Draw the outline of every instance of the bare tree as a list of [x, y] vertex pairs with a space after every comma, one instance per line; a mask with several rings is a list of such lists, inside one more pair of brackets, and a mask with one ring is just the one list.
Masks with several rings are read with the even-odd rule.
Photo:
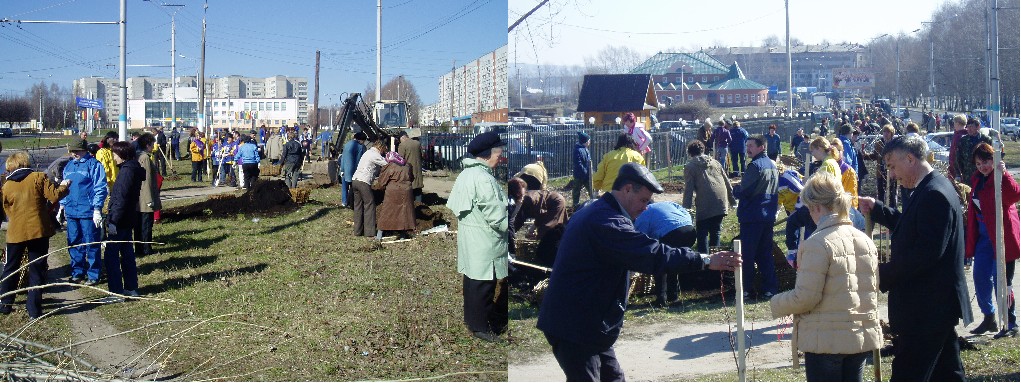
[[7, 123], [9, 128], [13, 128], [13, 123], [26, 122], [31, 119], [32, 113], [32, 108], [28, 98], [22, 97], [0, 97], [0, 121]]
[[593, 56], [588, 56], [584, 58], [588, 74], [617, 74], [628, 73], [637, 66], [646, 60], [648, 57], [626, 46], [607, 46], [600, 50]]

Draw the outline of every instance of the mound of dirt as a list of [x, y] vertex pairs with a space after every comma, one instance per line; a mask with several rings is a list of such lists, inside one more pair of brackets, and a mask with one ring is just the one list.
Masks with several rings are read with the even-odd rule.
[[191, 218], [213, 218], [233, 216], [239, 214], [272, 215], [290, 212], [296, 209], [297, 205], [292, 199], [290, 190], [283, 180], [261, 180], [243, 194], [237, 195], [228, 193], [213, 195], [204, 202], [162, 210], [160, 220], [173, 221]]
[[421, 232], [443, 224], [448, 224], [442, 213], [439, 211], [431, 209], [428, 205], [419, 202], [415, 202], [415, 211], [416, 229]]

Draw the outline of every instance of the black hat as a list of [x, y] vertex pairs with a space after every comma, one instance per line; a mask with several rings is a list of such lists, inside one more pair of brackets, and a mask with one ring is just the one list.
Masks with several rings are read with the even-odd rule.
[[636, 182], [646, 187], [655, 193], [663, 193], [664, 191], [663, 187], [659, 184], [654, 175], [645, 167], [639, 164], [630, 162], [621, 166], [616, 179], [623, 180], [628, 180]]
[[497, 147], [506, 146], [507, 144], [506, 140], [502, 140], [498, 134], [494, 132], [487, 132], [475, 136], [470, 142], [467, 147], [467, 152], [473, 156], [477, 156], [482, 153], [490, 149]]
[[88, 148], [89, 144], [87, 140], [80, 140], [80, 142], [76, 145], [70, 147], [68, 151], [88, 151]]
[[357, 140], [365, 140], [367, 139], [367, 135], [364, 132], [360, 131], [354, 134], [354, 139]]

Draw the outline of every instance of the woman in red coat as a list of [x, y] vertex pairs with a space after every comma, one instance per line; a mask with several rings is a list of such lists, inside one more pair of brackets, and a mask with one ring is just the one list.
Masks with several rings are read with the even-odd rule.
[[[995, 213], [993, 167], [993, 147], [983, 142], [977, 146], [973, 153], [973, 159], [978, 169], [971, 178], [972, 191], [969, 195], [969, 204], [967, 212], [966, 245], [966, 257], [974, 259], [973, 273], [976, 299], [985, 317], [982, 323], [970, 332], [978, 334], [997, 330], [993, 292], [996, 282], [995, 239]], [[1017, 335], [1017, 322], [1014, 295], [1011, 283], [1019, 254], [1019, 215], [1015, 205], [1021, 198], [1019, 186], [1001, 162], [1000, 164], [1003, 175], [1001, 185], [1002, 194], [1004, 242], [1008, 291], [1008, 329], [997, 334], [995, 338]]]

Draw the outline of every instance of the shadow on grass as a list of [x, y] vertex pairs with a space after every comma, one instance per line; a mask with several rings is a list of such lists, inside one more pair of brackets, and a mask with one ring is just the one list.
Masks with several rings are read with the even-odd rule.
[[176, 235], [162, 236], [155, 241], [166, 243], [170, 243], [173, 245], [160, 247], [156, 250], [163, 253], [167, 253], [199, 249], [205, 249], [228, 238], [228, 234], [223, 234], [210, 238], [196, 239], [176, 238], [179, 236], [175, 234]]
[[190, 276], [170, 278], [157, 285], [140, 287], [139, 292], [144, 295], [148, 295], [166, 292], [173, 289], [179, 289], [188, 287], [200, 282], [209, 282], [218, 280], [222, 278], [232, 277], [245, 274], [253, 274], [263, 272], [269, 265], [265, 263], [261, 263], [255, 265], [243, 267], [242, 268], [208, 272]]
[[301, 225], [321, 218], [333, 210], [337, 210], [337, 207], [334, 206], [330, 207], [321, 207], [308, 217], [292, 221], [285, 224], [275, 226], [268, 228], [261, 233], [263, 234], [270, 234], [278, 232], [294, 226]]
[[169, 257], [161, 261], [149, 263], [140, 263], [138, 266], [138, 273], [142, 275], [151, 273], [157, 270], [171, 270], [196, 268], [213, 263], [219, 257], [211, 255], [192, 255], [194, 256], [176, 257]]
[[1013, 382], [1019, 381], [1019, 378], [1021, 378], [1021, 373], [1017, 372], [1011, 372], [1009, 373], [994, 374], [982, 375], [978, 375], [968, 376], [967, 379], [969, 381], [977, 381], [1000, 382]]

